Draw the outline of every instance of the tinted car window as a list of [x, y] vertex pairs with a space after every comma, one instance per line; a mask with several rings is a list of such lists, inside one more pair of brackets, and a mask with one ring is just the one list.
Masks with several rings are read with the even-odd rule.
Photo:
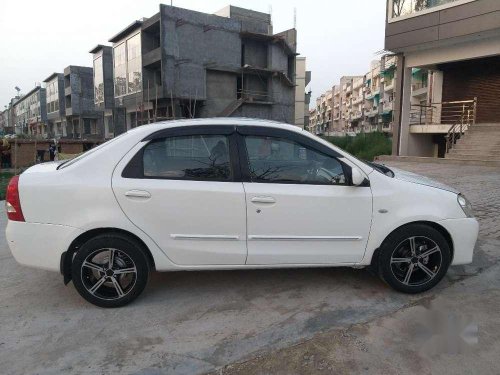
[[143, 155], [144, 176], [152, 178], [188, 179], [193, 180], [215, 180], [226, 181], [232, 178], [229, 153], [228, 140], [226, 136], [218, 135], [195, 135], [189, 136], [170, 137], [154, 140], [145, 147]]
[[345, 185], [346, 181], [342, 164], [335, 158], [324, 154], [295, 142], [281, 138], [268, 137], [262, 136], [247, 136], [245, 139], [249, 161], [249, 168], [252, 181], [259, 182], [290, 183], [322, 184]]

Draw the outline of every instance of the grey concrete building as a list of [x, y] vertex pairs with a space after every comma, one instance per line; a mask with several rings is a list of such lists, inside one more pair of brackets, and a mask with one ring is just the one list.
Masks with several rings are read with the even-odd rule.
[[94, 104], [94, 94], [93, 71], [92, 67], [69, 66], [64, 69], [64, 85], [65, 103], [66, 125], [66, 132], [65, 136], [68, 138], [81, 139], [98, 139], [103, 137], [103, 112], [97, 109]]
[[15, 117], [14, 112], [14, 103], [20, 99], [20, 96], [15, 96], [17, 97], [12, 98], [7, 105], [4, 105], [4, 110], [0, 114], [0, 131], [4, 134], [14, 134], [14, 121]]
[[295, 125], [307, 130], [309, 126], [309, 109], [311, 94], [311, 90], [306, 90], [311, 80], [311, 71], [306, 71], [306, 57], [296, 57], [295, 82], [296, 86], [295, 95]]
[[47, 113], [46, 108], [46, 90], [40, 86], [37, 86], [23, 96], [13, 104], [14, 126], [14, 132], [17, 134], [23, 134], [33, 136], [44, 136], [46, 133]]
[[53, 73], [44, 80], [46, 92], [47, 123], [47, 137], [62, 137], [66, 136], [66, 122], [65, 101], [64, 78], [64, 73]]
[[103, 134], [106, 139], [111, 138], [126, 131], [125, 118], [125, 108], [121, 107], [115, 107], [114, 88], [113, 61], [113, 48], [109, 46], [98, 45], [89, 51], [93, 56], [93, 74], [94, 96], [94, 104], [96, 110], [102, 112], [103, 130]]
[[196, 117], [239, 116], [273, 119], [294, 124], [295, 117], [295, 83], [296, 31], [292, 29], [278, 34], [273, 34], [270, 14], [229, 6], [213, 14], [202, 13], [161, 4], [158, 13], [149, 18], [135, 21], [109, 40], [113, 44], [114, 60], [114, 84], [115, 106], [126, 110], [126, 121], [127, 129], [157, 120]]
[[[500, 107], [497, 102], [500, 95], [500, 0], [438, 0], [429, 1], [387, 0], [387, 14], [385, 38], [385, 49], [398, 55], [395, 88], [394, 135], [393, 154], [405, 156], [448, 156], [449, 151], [454, 148], [458, 137], [462, 142], [474, 138], [466, 136], [469, 128], [482, 129], [478, 124], [500, 123]], [[468, 156], [491, 158], [492, 155], [472, 155], [478, 151], [486, 149], [486, 141], [473, 145], [464, 145], [469, 152]], [[491, 140], [492, 133], [481, 140]]]

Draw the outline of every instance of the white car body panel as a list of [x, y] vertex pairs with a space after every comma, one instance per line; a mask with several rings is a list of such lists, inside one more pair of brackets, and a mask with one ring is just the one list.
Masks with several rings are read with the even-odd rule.
[[[247, 264], [275, 264], [314, 263], [323, 264], [360, 262], [364, 254], [370, 230], [372, 214], [372, 196], [370, 187], [361, 188], [349, 186], [275, 184], [269, 183], [244, 183], [247, 200], [248, 230], [248, 257]], [[275, 203], [264, 202], [266, 197], [271, 198]]]
[[[474, 218], [467, 218], [458, 203], [456, 193], [422, 184], [386, 176], [325, 141], [293, 126], [260, 120], [229, 119], [187, 120], [161, 123], [139, 127], [115, 139], [103, 149], [93, 150], [81, 160], [57, 170], [58, 163], [45, 163], [30, 168], [19, 177], [19, 191], [25, 222], [9, 222], [7, 229], [8, 243], [16, 258], [24, 265], [59, 271], [60, 256], [81, 233], [104, 228], [114, 228], [134, 234], [147, 246], [155, 262], [156, 269], [161, 271], [176, 270], [294, 267], [343, 266], [369, 266], [374, 252], [391, 232], [404, 224], [420, 221], [436, 223], [447, 229], [452, 238], [455, 252], [452, 265], [471, 262], [473, 246], [477, 238], [478, 224]], [[263, 184], [253, 183], [148, 180], [142, 183], [121, 178], [121, 171], [143, 143], [143, 138], [158, 130], [180, 126], [201, 125], [229, 124], [274, 127], [298, 133], [322, 143], [341, 154], [345, 163], [359, 168], [367, 177], [371, 187]], [[273, 207], [256, 207], [251, 198], [270, 195], [277, 200]], [[145, 204], [143, 199], [124, 195], [133, 190], [148, 191], [153, 197]]]

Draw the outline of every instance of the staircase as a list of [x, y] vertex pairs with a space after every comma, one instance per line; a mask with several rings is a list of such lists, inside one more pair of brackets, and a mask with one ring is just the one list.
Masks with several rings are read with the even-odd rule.
[[219, 115], [218, 117], [228, 117], [236, 111], [245, 101], [245, 99], [244, 98], [240, 98], [236, 100], [235, 100], [228, 105]]
[[487, 161], [494, 163], [500, 163], [500, 123], [490, 123], [488, 124], [474, 124], [469, 127], [468, 131], [457, 140], [453, 147], [446, 155], [445, 159], [456, 160]]

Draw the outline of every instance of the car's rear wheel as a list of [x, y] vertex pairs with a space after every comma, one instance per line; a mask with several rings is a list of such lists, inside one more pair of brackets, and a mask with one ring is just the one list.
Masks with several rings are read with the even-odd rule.
[[116, 234], [102, 234], [86, 242], [78, 251], [72, 262], [72, 277], [75, 287], [81, 296], [94, 305], [101, 307], [118, 307], [128, 304], [140, 295], [148, 282], [150, 270], [149, 262], [142, 248], [132, 240], [124, 236]]
[[437, 230], [427, 225], [419, 224], [411, 224], [396, 230], [384, 241], [379, 258], [379, 273], [383, 280], [396, 290], [407, 293], [419, 293], [429, 290], [439, 283], [448, 270], [451, 260], [451, 252], [449, 244], [443, 235]]

